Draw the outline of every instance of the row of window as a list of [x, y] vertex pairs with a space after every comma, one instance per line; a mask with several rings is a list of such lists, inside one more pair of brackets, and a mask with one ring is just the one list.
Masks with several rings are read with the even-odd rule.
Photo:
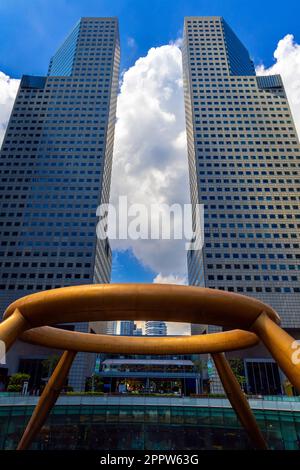
[[[281, 253], [277, 252], [273, 253], [269, 252], [260, 253], [252, 252], [251, 253], [247, 252], [242, 252], [238, 253], [230, 254], [233, 259], [250, 259], [273, 260], [277, 260], [275, 259], [282, 260], [300, 260], [300, 253], [296, 254], [295, 252], [289, 253]], [[227, 269], [235, 268], [239, 269], [240, 264], [236, 265], [226, 264], [223, 266]], [[290, 270], [299, 269], [300, 271], [300, 267], [296, 268], [296, 264], [288, 264], [286, 268]], [[216, 264], [216, 269], [222, 269], [223, 264]], [[211, 264], [208, 264], [207, 267], [211, 269], [215, 266]], [[282, 267], [287, 265], [280, 265], [282, 269]]]
[[[265, 93], [257, 95], [253, 93], [257, 93], [257, 90], [250, 90], [247, 88], [238, 90], [238, 95], [236, 89], [226, 90], [226, 96], [223, 90], [216, 89], [212, 95], [210, 89], [205, 87], [198, 95], [198, 100], [205, 100], [205, 102], [198, 101], [196, 104], [198, 105], [202, 105], [206, 104], [207, 100], [213, 100], [213, 102], [221, 100], [238, 100], [238, 104], [241, 103], [241, 100], [257, 100], [262, 103], [266, 105], [271, 103], [278, 104], [288, 102], [284, 92], [275, 94], [271, 94]], [[195, 68], [190, 69], [197, 71], [197, 74], [192, 72], [192, 76], [199, 76], [199, 71]], [[212, 82], [216, 82], [213, 79]], [[203, 70], [201, 66], [201, 70]]]
[[[285, 276], [287, 275], [280, 276], [276, 275], [268, 276], [252, 275], [254, 276], [246, 275], [243, 276], [239, 275], [231, 275], [233, 274], [227, 275], [218, 275], [208, 274], [207, 278], [209, 282], [210, 281], [224, 281], [222, 280], [231, 281], [253, 281], [258, 282], [256, 281], [271, 282], [269, 281], [278, 282], [297, 282], [299, 277], [295, 276]], [[300, 293], [300, 288], [299, 291]]]
[[[228, 118], [235, 118], [230, 122], [236, 125], [239, 124], [248, 124], [251, 122], [244, 119], [245, 117], [250, 118], [248, 117], [257, 118], [264, 118], [264, 121], [250, 121], [254, 124], [260, 123], [264, 124], [274, 124], [273, 125], [284, 124], [282, 125], [292, 124], [292, 122], [290, 114], [283, 115], [281, 114], [250, 114], [246, 113], [242, 114], [233, 114], [221, 113], [207, 114], [206, 110], [201, 115], [196, 113], [195, 116], [196, 120], [195, 121], [196, 124], [201, 124], [201, 121], [196, 119], [202, 117], [202, 124], [208, 124], [209, 121], [206, 121], [207, 118], [215, 118], [211, 121], [214, 125], [219, 118], [226, 118], [223, 123], [229, 124]], [[285, 117], [285, 120], [278, 120], [279, 117]], [[274, 118], [271, 122], [269, 119], [270, 117]], [[243, 118], [243, 120], [238, 119]]]
[[[95, 89], [95, 84], [92, 85], [84, 80], [82, 80], [77, 77], [60, 77], [59, 78], [53, 77], [47, 77], [47, 83], [48, 87], [40, 92], [48, 94], [64, 91], [62, 92], [67, 93], [67, 90], [70, 90], [70, 87], [73, 88]], [[105, 59], [103, 65], [102, 72], [111, 72], [111, 59]], [[36, 90], [30, 92], [35, 94]], [[26, 90], [22, 89], [22, 93]], [[96, 81], [98, 80], [93, 80]]]
[[[300, 168], [300, 162], [297, 164], [293, 162], [287, 163], [283, 161], [277, 162], [277, 158], [274, 159], [274, 161], [261, 161], [257, 163], [255, 157], [254, 159], [252, 155], [253, 160], [250, 164], [247, 160], [244, 162], [233, 161], [227, 162], [213, 162], [209, 161], [205, 162], [205, 167], [208, 168], [235, 168], [233, 169], [240, 168], [248, 168], [252, 169], [259, 168], [259, 169], [266, 168]], [[220, 172], [223, 174], [224, 169]], [[269, 169], [268, 173], [272, 173]], [[294, 170], [292, 173], [295, 174]], [[214, 170], [214, 174], [215, 172], [217, 170]], [[285, 174], [287, 172], [282, 172]]]
[[[21, 284], [23, 285], [13, 284], [0, 284], [0, 290], [8, 290], [12, 291], [19, 290], [27, 290], [31, 291], [33, 290], [37, 291], [48, 290], [50, 289], [64, 287], [61, 283], [56, 285], [50, 284], [43, 285], [43, 284], [34, 285], [32, 284], [27, 285]], [[69, 278], [66, 274], [65, 279], [78, 279], [76, 280], [83, 279], [92, 280], [90, 276], [88, 275], [81, 276], [77, 277], [72, 277], [71, 274]]]
[[1, 276], [3, 280], [6, 279], [61, 279], [78, 279], [82, 278], [85, 279], [89, 279], [90, 277], [89, 273], [79, 273], [77, 272], [76, 274], [72, 273], [21, 273], [23, 272], [14, 273], [10, 273], [4, 272]]
[[[92, 170], [88, 170], [80, 169], [80, 171], [74, 170], [36, 170], [38, 169], [30, 170], [29, 169], [23, 170], [19, 170], [11, 169], [9, 170], [3, 170], [3, 174], [9, 175], [9, 174], [21, 176], [22, 175], [36, 175], [37, 178], [43, 178], [42, 174], [43, 175], [63, 175], [61, 176], [70, 175], [80, 175], [81, 177], [85, 175], [94, 175], [94, 176], [98, 173]], [[0, 180], [5, 181], [14, 181], [10, 178], [3, 178]]]
[[280, 239], [299, 239], [299, 232], [292, 233], [282, 232], [277, 232], [265, 233], [267, 232], [260, 233], [255, 231], [253, 232], [237, 232], [239, 233], [233, 232], [230, 233], [217, 231], [212, 233], [210, 232], [205, 232], [204, 236], [206, 238], [237, 239], [235, 238], [244, 239], [275, 239], [273, 240]]
[[49, 231], [45, 232], [41, 231], [33, 231], [31, 232], [20, 232], [22, 233], [14, 232], [15, 233], [7, 232], [3, 232], [4, 237], [12, 235], [12, 236], [17, 235], [15, 236], [19, 235], [23, 237], [38, 237], [43, 236], [47, 237], [51, 236], [60, 237], [92, 237], [95, 235], [95, 231], [89, 232], [84, 231], [84, 232], [75, 231], [71, 232], [70, 231], [66, 232], [55, 232]]
[[[237, 178], [235, 177], [231, 178], [219, 178], [216, 174], [214, 178], [199, 179], [201, 185], [219, 184], [228, 185], [244, 184], [255, 185], [266, 184], [270, 185], [274, 184], [278, 185], [287, 184], [285, 185], [294, 184], [300, 184], [300, 179], [298, 178], [293, 179], [289, 178], [281, 179], [283, 178], [274, 178], [269, 174], [267, 179], [264, 175], [257, 175], [262, 177], [260, 178], [254, 177], [256, 178], [249, 179], [243, 177]], [[250, 177], [255, 175], [253, 174], [250, 173]], [[245, 174], [240, 176], [246, 176]], [[48, 179], [42, 179], [46, 181]]]
[[[273, 193], [277, 194], [279, 192], [286, 193], [290, 193], [297, 192], [299, 195], [300, 188], [294, 188], [293, 186], [288, 188], [279, 188], [275, 186], [273, 187], [254, 187], [250, 186], [240, 187], [242, 186], [237, 187], [233, 186], [234, 187], [225, 187], [209, 188], [205, 191], [205, 189], [201, 188], [202, 192], [209, 192], [215, 193], [220, 192], [229, 193], [264, 193], [262, 192], [269, 193]], [[297, 196], [296, 199], [290, 199], [293, 200], [298, 200], [300, 196]], [[204, 200], [208, 199], [204, 199], [205, 195], [200, 197]], [[287, 198], [282, 200], [288, 200]], [[237, 200], [239, 199], [234, 199]], [[254, 200], [256, 199], [251, 199]]]
[[49, 242], [45, 241], [31, 241], [29, 240], [25, 242], [20, 241], [18, 242], [13, 241], [9, 242], [5, 241], [1, 241], [0, 244], [1, 247], [23, 247], [27, 248], [32, 247], [50, 248], [65, 247], [77, 247], [81, 249], [82, 248], [86, 247], [93, 248], [94, 246], [94, 242], [76, 242], [70, 241], [66, 242], [62, 241], [58, 242], [54, 241]]
[[[254, 160], [260, 160], [259, 165], [261, 167], [266, 167], [266, 160], [268, 167], [271, 160], [275, 161], [275, 160], [279, 161], [289, 160], [289, 166], [294, 164], [291, 160], [300, 160], [300, 156], [291, 154], [294, 153], [300, 153], [295, 149], [278, 149], [278, 153], [279, 152], [288, 152], [292, 155], [275, 155], [277, 149], [273, 149], [273, 154], [271, 155], [266, 153], [265, 155], [259, 154], [255, 156], [254, 152], [262, 152], [261, 148], [244, 149], [238, 148], [234, 149], [235, 152], [251, 152], [253, 155], [246, 155], [248, 154], [241, 155], [238, 153], [234, 153], [234, 155], [230, 155], [233, 153], [233, 149], [218, 148], [203, 148], [200, 144], [196, 149], [196, 155], [199, 161], [201, 159], [201, 164], [207, 160], [232, 160], [228, 166], [232, 163], [241, 160], [245, 161], [245, 165], [247, 165], [247, 160], [252, 160], [252, 165]], [[205, 152], [210, 154], [210, 151], [215, 152], [222, 152], [223, 155], [218, 154], [216, 155], [205, 155]], [[223, 168], [224, 166], [222, 161]]]
[[[15, 174], [22, 175], [26, 174], [29, 175], [36, 174], [38, 170], [35, 168], [42, 167], [57, 167], [61, 168], [64, 167], [71, 166], [68, 161], [56, 162], [57, 158], [53, 159], [51, 158], [44, 164], [34, 165], [33, 162], [23, 161], [25, 162], [20, 161], [13, 164], [10, 162], [0, 162], [0, 166], [6, 167], [1, 171], [6, 174]], [[72, 167], [82, 169], [82, 174], [94, 174], [94, 171], [91, 172], [90, 170], [87, 171], [83, 169], [87, 167], [92, 167], [96, 166], [99, 170], [99, 160], [100, 156], [94, 157], [87, 162], [74, 161], [72, 156]], [[61, 172], [50, 169], [48, 172], [46, 169], [44, 174], [58, 174]], [[25, 167], [25, 169], [21, 169], [17, 167]], [[61, 160], [65, 160], [62, 156]]]
[[[292, 124], [292, 120], [286, 121], [279, 121], [275, 119], [271, 121], [269, 120], [262, 120], [258, 121], [254, 120], [230, 120], [232, 121], [215, 119], [213, 120], [199, 120], [201, 114], [195, 114], [195, 123], [197, 127], [197, 131], [202, 129], [199, 125], [204, 126], [208, 125], [211, 127], [203, 127], [203, 131], [215, 130], [214, 126], [217, 124], [223, 124], [222, 128], [216, 128], [219, 130], [228, 131], [237, 125], [243, 125], [245, 128], [237, 128], [244, 132], [247, 130], [255, 130], [264, 131], [266, 130], [274, 132], [279, 131], [286, 131], [286, 130], [295, 132], [295, 130], [292, 126], [286, 127], [287, 124]], [[230, 124], [232, 126], [230, 128], [224, 127], [224, 123], [226, 125]], [[266, 124], [272, 125], [272, 127], [265, 127]], [[251, 128], [245, 127], [250, 124], [252, 124]], [[260, 124], [259, 128], [255, 127]]]
[[[25, 113], [21, 111], [27, 111], [28, 107], [21, 109], [19, 107], [18, 111], [14, 112], [14, 118], [23, 117], [42, 117], [49, 118], [57, 116], [62, 117], [66, 116], [70, 116], [64, 111], [81, 111], [81, 114], [75, 113], [72, 116], [73, 118], [78, 117], [82, 118], [88, 116], [92, 117], [94, 114], [88, 114], [88, 112], [92, 111], [96, 113], [103, 111], [103, 106], [99, 108], [95, 106], [90, 107], [82, 109], [82, 107], [71, 107], [43, 108], [38, 109], [36, 112]], [[108, 104], [105, 100], [108, 95], [107, 93], [103, 93], [103, 104]], [[61, 114], [57, 114], [52, 111], [61, 111]]]
[[[235, 178], [239, 176], [243, 176], [244, 177], [248, 176], [257, 177], [255, 176], [264, 177], [275, 177], [273, 176], [280, 177], [278, 182], [285, 182], [290, 183], [292, 180], [289, 178], [285, 179], [281, 179], [282, 176], [298, 176], [300, 171], [281, 171], [283, 170], [274, 171], [272, 170], [266, 171], [262, 169], [259, 171], [252, 168], [251, 170], [243, 170], [245, 171], [237, 170], [225, 170], [219, 171], [221, 170], [210, 171], [212, 170], [200, 171], [198, 172], [199, 176], [212, 176], [219, 179], [220, 176], [222, 176], [222, 181], [224, 177], [231, 176]], [[51, 172], [46, 172], [45, 174], [51, 173], [55, 174], [59, 174], [61, 172], [52, 170]], [[75, 174], [78, 173], [74, 169]], [[71, 171], [70, 174], [74, 174]], [[300, 182], [300, 180], [297, 181]]]
[[225, 290], [231, 292], [235, 292], [242, 293], [242, 292], [251, 293], [300, 293], [300, 287], [288, 287], [290, 286], [282, 287], [267, 287], [255, 286], [257, 287], [249, 286], [226, 286], [222, 285], [218, 286], [212, 285], [207, 285], [207, 287], [214, 288], [221, 290]]
[[[39, 109], [37, 110], [46, 111], [47, 109], [52, 110], [56, 108], [50, 107], [51, 106], [59, 104], [66, 105], [81, 105], [87, 106], [90, 104], [101, 104], [102, 100], [102, 95], [101, 98], [92, 96], [90, 95], [78, 95], [75, 101], [74, 96], [70, 97], [66, 96], [53, 97], [53, 99], [41, 101], [33, 100], [18, 101], [18, 111], [24, 111], [28, 109], [29, 105], [35, 106]], [[96, 88], [99, 94], [108, 89], [110, 84], [101, 84]]]
[[[231, 270], [235, 269], [239, 270], [240, 269], [244, 269], [243, 266], [245, 265], [236, 264], [207, 264], [206, 266], [208, 270]], [[279, 265], [273, 264], [270, 265], [261, 265], [265, 267], [264, 268], [260, 268], [266, 270], [268, 266], [270, 270], [280, 270], [278, 271], [287, 270], [299, 270], [300, 272], [300, 265], [291, 265], [281, 264]], [[292, 280], [298, 280], [297, 276], [291, 276]], [[255, 269], [259, 269], [258, 265], [254, 265]], [[248, 280], [252, 277], [250, 275], [248, 279], [247, 275], [246, 277]], [[267, 280], [268, 275], [264, 280]], [[242, 254], [246, 256], [246, 253]]]
[[5, 261], [1, 262], [0, 263], [0, 267], [9, 268], [11, 267], [16, 268], [16, 267], [21, 268], [91, 268], [91, 263], [85, 263], [75, 262], [77, 263], [69, 262], [65, 263], [60, 261], [58, 262], [15, 262], [9, 262]]
[[76, 251], [77, 252], [71, 251], [42, 251], [0, 251], [0, 257], [5, 258], [9, 257], [26, 258], [44, 258], [48, 259], [49, 257], [56, 258], [78, 258], [86, 256], [86, 251], [91, 256], [91, 252], [88, 250], [80, 252]]
[[[204, 201], [259, 201], [298, 201], [299, 197], [288, 195], [290, 196], [230, 196], [219, 196], [217, 197], [213, 195], [207, 196], [202, 196], [201, 194], [201, 199]], [[293, 206], [292, 209], [298, 209], [298, 205], [297, 207]]]
[[[245, 224], [241, 223], [227, 223], [229, 224], [223, 223], [205, 223], [204, 226], [206, 228], [214, 228], [218, 229], [223, 228], [236, 228], [245, 230], [252, 229], [259, 229], [263, 230], [266, 229], [287, 229], [300, 228], [300, 224], [277, 224], [271, 223], [273, 224], [262, 223], [258, 224], [246, 223]], [[205, 214], [205, 220], [214, 219], [218, 219], [220, 215], [212, 214], [213, 215]], [[292, 219], [292, 214], [291, 217]]]
[[[245, 249], [249, 250], [254, 249], [264, 249], [268, 250], [273, 249], [277, 251], [279, 249], [285, 249], [283, 250], [294, 249], [299, 250], [300, 244], [298, 243], [257, 243], [227, 243], [229, 242], [219, 243], [220, 242], [215, 243], [205, 242], [205, 247], [210, 248], [219, 248], [230, 249], [228, 248], [235, 249]], [[240, 255], [240, 253], [233, 253], [229, 256], [229, 253], [223, 253], [222, 256], [225, 258], [232, 256], [234, 258], [238, 258]], [[216, 252], [214, 255], [216, 258], [221, 257], [220, 253]], [[211, 255], [208, 253], [209, 257]]]

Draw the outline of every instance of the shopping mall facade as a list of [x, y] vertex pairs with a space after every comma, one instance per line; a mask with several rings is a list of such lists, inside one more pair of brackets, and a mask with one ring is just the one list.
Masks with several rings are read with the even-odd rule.
[[[252, 447], [232, 408], [226, 399], [216, 398], [118, 396], [61, 396], [42, 430], [33, 442], [31, 449], [40, 450], [54, 449], [103, 450], [155, 450], [248, 449]], [[264, 399], [249, 399], [251, 407], [270, 449], [296, 450], [300, 448], [300, 401], [298, 397], [284, 398], [264, 397]], [[38, 398], [33, 396], [15, 397], [11, 394], [0, 398], [0, 449], [15, 449], [34, 408]]]

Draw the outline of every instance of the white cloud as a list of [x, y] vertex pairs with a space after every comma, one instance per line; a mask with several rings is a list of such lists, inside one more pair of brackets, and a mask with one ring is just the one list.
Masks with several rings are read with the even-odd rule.
[[8, 122], [9, 118], [14, 102], [14, 101], [18, 88], [20, 80], [10, 78], [9, 76], [0, 71], [0, 147], [2, 142]]
[[[160, 273], [153, 279], [153, 283], [165, 284], [186, 285], [187, 283], [187, 278], [172, 274], [164, 276]], [[190, 335], [191, 331], [190, 324], [186, 323], [178, 322], [167, 322], [168, 335]]]
[[[185, 125], [183, 103], [181, 53], [179, 47], [180, 43], [175, 42], [165, 46], [150, 49], [146, 57], [140, 58], [124, 75], [118, 102], [118, 120], [117, 124], [112, 186], [112, 201], [120, 194], [127, 194], [130, 202], [139, 202], [149, 204], [153, 202], [180, 203], [189, 202]], [[112, 244], [117, 249], [132, 248], [135, 255], [143, 263], [159, 273], [158, 279], [184, 279], [186, 275], [186, 253], [183, 243], [176, 241], [123, 241]], [[257, 68], [257, 74], [269, 74], [280, 73], [283, 79], [298, 131], [300, 131], [300, 46], [294, 42], [292, 34], [280, 40], [274, 53], [275, 63], [269, 69], [262, 65]]]
[[[122, 75], [122, 83], [118, 103], [114, 158], [112, 178], [111, 202], [115, 203], [119, 195], [127, 195], [129, 203], [143, 203], [147, 205], [154, 203], [189, 203], [188, 175], [182, 77], [181, 53], [177, 42], [168, 45], [150, 49], [146, 57], [142, 57], [128, 70]], [[186, 272], [186, 254], [184, 241], [160, 240], [133, 241], [111, 242], [114, 249], [132, 248], [135, 255], [142, 263], [163, 275], [173, 274], [183, 277]], [[0, 113], [0, 140], [4, 134], [18, 86], [19, 80], [12, 79], [3, 73], [0, 73], [0, 101], [2, 105]]]
[[186, 277], [179, 277], [181, 276], [171, 274], [169, 275], [164, 276], [160, 273], [156, 275], [157, 276], [153, 279], [153, 283], [166, 284], [185, 285], [187, 284], [187, 280]]
[[[149, 206], [152, 203], [189, 203], [188, 175], [181, 61], [180, 40], [168, 45], [150, 49], [146, 57], [142, 57], [128, 70], [122, 76], [122, 81], [118, 103], [114, 158], [112, 179], [111, 202], [115, 203], [119, 195], [127, 195], [129, 203], [143, 203]], [[183, 241], [158, 240], [128, 241], [112, 241], [113, 248], [118, 249], [131, 248], [138, 260], [158, 273], [154, 282], [184, 282], [186, 274], [186, 253]], [[267, 69], [263, 64], [257, 67], [257, 74], [281, 74], [299, 133], [300, 131], [300, 45], [295, 43], [293, 35], [289, 34], [280, 40], [274, 53], [275, 63]], [[0, 71], [0, 144], [3, 137], [20, 80], [12, 79]]]
[[[150, 204], [161, 203], [171, 204], [176, 203], [189, 203], [188, 172], [182, 80], [182, 70], [181, 53], [177, 43], [149, 49], [147, 56], [137, 60], [134, 66], [124, 73], [118, 101], [111, 193], [111, 203], [117, 203], [118, 195], [127, 195], [129, 203], [143, 203], [149, 208]], [[122, 240], [112, 242], [112, 248], [117, 249], [132, 248], [135, 255], [140, 261], [162, 276], [168, 276], [171, 272], [175, 277], [184, 278], [186, 271], [186, 252], [183, 240]]]
[[167, 322], [167, 332], [168, 336], [171, 335], [190, 335], [191, 333], [191, 325], [187, 323], [183, 323], [177, 322], [179, 323], [171, 322]]
[[293, 34], [288, 34], [278, 42], [277, 47], [273, 55], [274, 55], [275, 62], [271, 67], [267, 68], [263, 65], [261, 65], [256, 68], [257, 74], [262, 75], [280, 74], [282, 78], [293, 115], [299, 136], [300, 134], [300, 45], [295, 42]]

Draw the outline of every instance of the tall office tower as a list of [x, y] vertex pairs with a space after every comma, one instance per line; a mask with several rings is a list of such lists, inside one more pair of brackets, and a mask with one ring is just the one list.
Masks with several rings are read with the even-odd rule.
[[[116, 18], [82, 18], [50, 61], [48, 76], [23, 76], [20, 85], [1, 150], [1, 184], [0, 193], [1, 215], [0, 281], [1, 297], [1, 311], [15, 299], [33, 292], [64, 286], [109, 282], [111, 267], [111, 250], [107, 239], [103, 241], [96, 239], [96, 210], [98, 205], [109, 201], [110, 180], [113, 149], [120, 56], [118, 22]], [[82, 388], [86, 372], [85, 355], [80, 354], [76, 360], [70, 375], [71, 384], [76, 388]], [[77, 331], [90, 331], [87, 323], [75, 325]], [[97, 330], [95, 323], [92, 330]]]
[[[300, 146], [290, 109], [280, 75], [256, 76], [253, 64], [246, 49], [222, 17], [186, 17], [184, 23], [183, 69], [191, 198], [194, 208], [197, 203], [204, 204], [204, 245], [202, 251], [189, 251], [188, 256], [189, 284], [217, 288], [256, 297], [273, 306], [281, 316], [283, 327], [290, 330], [295, 337], [299, 337], [300, 325], [300, 205], [300, 181], [299, 176]], [[283, 378], [264, 350], [256, 350], [257, 360], [252, 359], [250, 349], [245, 360], [249, 389], [261, 393], [268, 391], [279, 392]]]
[[161, 321], [146, 321], [145, 330], [146, 328], [146, 335], [149, 336], [166, 336], [167, 334], [167, 326], [165, 322]]
[[121, 321], [120, 324], [120, 335], [128, 336], [132, 336], [134, 333], [134, 325], [135, 327], [134, 321]]
[[133, 336], [141, 336], [143, 335], [143, 331], [141, 327], [137, 327], [136, 323], [134, 326]]

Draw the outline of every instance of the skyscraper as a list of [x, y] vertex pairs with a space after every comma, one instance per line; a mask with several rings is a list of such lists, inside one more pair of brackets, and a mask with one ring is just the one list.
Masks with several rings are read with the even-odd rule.
[[146, 331], [146, 335], [149, 336], [166, 336], [167, 334], [167, 326], [165, 322], [163, 321], [146, 321], [145, 329]]
[[[300, 183], [299, 174], [300, 150], [299, 141], [280, 75], [266, 76], [256, 76], [254, 67], [247, 50], [222, 17], [186, 17], [184, 23], [183, 69], [191, 199], [194, 206], [198, 203], [204, 204], [204, 245], [202, 251], [189, 251], [188, 257], [189, 284], [228, 290], [259, 298], [273, 306], [281, 316], [283, 327], [290, 329], [295, 337], [299, 337], [300, 319], [300, 205]], [[245, 357], [246, 370], [251, 390], [259, 392], [272, 388], [279, 390], [282, 379], [269, 361], [266, 351], [260, 350], [256, 352], [257, 360]], [[268, 386], [259, 382], [260, 366], [253, 373], [258, 361], [262, 362]]]
[[137, 324], [134, 324], [134, 327], [133, 336], [141, 336], [143, 335], [143, 331], [142, 328], [137, 326]]
[[[50, 61], [48, 76], [23, 76], [20, 85], [1, 150], [1, 186], [0, 190], [1, 222], [0, 275], [1, 311], [15, 299], [33, 292], [64, 286], [83, 284], [109, 282], [111, 269], [111, 252], [108, 240], [101, 241], [96, 238], [96, 211], [98, 204], [109, 202], [109, 196], [118, 85], [120, 56], [118, 22], [116, 18], [82, 18]], [[79, 354], [71, 371], [71, 384], [76, 388], [82, 387], [86, 372], [85, 355]], [[77, 331], [89, 331], [90, 327], [87, 323], [74, 325]], [[97, 325], [92, 325], [93, 330], [97, 329]], [[103, 323], [99, 328], [106, 329]]]
[[128, 336], [132, 336], [134, 333], [134, 328], [135, 326], [134, 321], [121, 321], [120, 324], [120, 335]]

